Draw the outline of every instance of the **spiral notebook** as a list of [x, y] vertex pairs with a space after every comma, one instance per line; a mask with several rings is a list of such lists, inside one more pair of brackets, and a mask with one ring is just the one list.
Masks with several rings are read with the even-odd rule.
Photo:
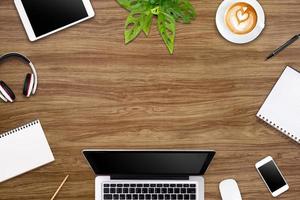
[[19, 175], [54, 161], [54, 158], [44, 133], [41, 124], [39, 120], [37, 120], [19, 127], [7, 132], [0, 134], [0, 182], [2, 182]]
[[291, 67], [287, 66], [280, 77], [258, 112], [256, 117], [258, 117], [287, 136], [294, 140], [299, 144], [300, 142], [300, 73]]

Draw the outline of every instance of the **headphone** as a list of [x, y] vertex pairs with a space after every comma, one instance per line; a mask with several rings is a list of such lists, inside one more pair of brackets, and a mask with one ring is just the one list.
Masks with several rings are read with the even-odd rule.
[[[31, 97], [30, 96], [35, 94], [37, 89], [37, 79], [38, 79], [36, 70], [33, 64], [27, 57], [22, 54], [15, 52], [11, 52], [3, 55], [0, 55], [0, 63], [5, 60], [9, 58], [15, 57], [20, 59], [26, 63], [28, 64], [28, 65], [31, 69], [32, 73], [27, 73], [25, 79], [23, 89], [23, 95], [27, 97]], [[13, 103], [16, 98], [15, 94], [14, 93], [4, 81], [0, 80], [0, 98], [5, 102], [9, 102]]]

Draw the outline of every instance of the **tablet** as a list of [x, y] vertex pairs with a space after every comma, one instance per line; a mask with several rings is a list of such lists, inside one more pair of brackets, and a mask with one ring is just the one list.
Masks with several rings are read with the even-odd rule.
[[47, 36], [88, 19], [95, 15], [91, 4], [89, 0], [14, 0], [17, 9], [26, 32], [30, 41], [34, 41]]

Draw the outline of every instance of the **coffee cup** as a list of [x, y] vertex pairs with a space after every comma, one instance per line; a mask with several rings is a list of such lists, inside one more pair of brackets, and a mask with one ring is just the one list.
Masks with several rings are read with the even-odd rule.
[[216, 25], [218, 30], [223, 37], [227, 40], [234, 43], [241, 44], [250, 42], [257, 38], [265, 27], [265, 17], [264, 12], [260, 4], [255, 0], [224, 0], [220, 5], [217, 11], [216, 16]]

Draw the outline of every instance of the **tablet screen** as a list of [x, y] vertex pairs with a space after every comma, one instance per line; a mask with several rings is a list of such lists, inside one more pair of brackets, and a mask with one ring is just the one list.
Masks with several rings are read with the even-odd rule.
[[88, 14], [82, 1], [83, 0], [22, 0], [23, 5], [36, 37], [43, 35], [50, 32], [67, 25], [82, 19], [88, 17]]

